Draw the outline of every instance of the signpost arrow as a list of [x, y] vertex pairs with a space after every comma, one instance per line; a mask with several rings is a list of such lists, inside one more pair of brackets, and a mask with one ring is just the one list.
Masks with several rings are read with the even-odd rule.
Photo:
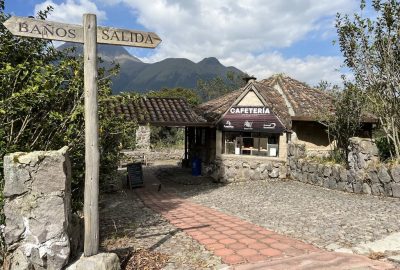
[[[6, 28], [15, 36], [30, 37], [52, 40], [71, 42], [80, 43], [84, 43], [83, 34], [83, 27], [79, 25], [62, 23], [22, 17], [13, 16], [3, 23]], [[135, 47], [150, 48], [155, 48], [160, 44], [161, 40], [159, 36], [152, 32], [146, 32], [134, 30], [121, 29], [109, 27], [103, 27], [99, 26], [97, 29], [97, 43], [118, 45]]]
[[99, 182], [99, 158], [100, 160], [98, 141], [98, 113], [97, 90], [97, 43], [149, 48], [156, 48], [161, 41], [157, 34], [150, 32], [146, 32], [131, 30], [118, 29], [109, 27], [97, 27], [97, 22], [96, 15], [92, 14], [83, 14], [83, 26], [77, 25], [54, 22], [29, 18], [12, 16], [2, 24], [14, 35], [20, 36], [79, 43], [84, 43], [84, 78], [85, 110], [85, 179], [84, 202], [85, 235], [84, 244], [84, 256], [90, 256], [98, 254], [99, 238], [99, 225], [98, 204]]
[[42, 20], [38, 19], [29, 18], [13, 16], [6, 20], [3, 24], [13, 35], [18, 36], [26, 37], [30, 37], [53, 40], [72, 42], [83, 43], [83, 27], [78, 25], [61, 23]]

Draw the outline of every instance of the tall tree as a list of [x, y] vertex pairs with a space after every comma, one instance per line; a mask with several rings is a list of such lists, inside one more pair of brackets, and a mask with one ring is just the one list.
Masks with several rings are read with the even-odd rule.
[[391, 155], [398, 160], [400, 159], [400, 140], [399, 136], [400, 120], [400, 45], [400, 3], [395, 0], [373, 0], [371, 5], [376, 14], [370, 18], [363, 17], [366, 7], [365, 1], [361, 1], [360, 12], [352, 17], [348, 15], [337, 14], [336, 25], [339, 41], [340, 48], [345, 58], [346, 65], [350, 68], [354, 75], [356, 86], [365, 93], [368, 101], [374, 112], [379, 118], [381, 124], [386, 134], [388, 140], [394, 147], [394, 153]]
[[348, 82], [343, 90], [330, 90], [330, 94], [334, 97], [333, 106], [334, 104], [334, 113], [330, 112], [324, 115], [322, 121], [326, 124], [329, 138], [335, 140], [335, 148], [333, 152], [334, 156], [333, 157], [339, 161], [344, 161], [347, 159], [349, 142], [349, 138], [356, 136], [361, 129], [361, 125], [364, 109], [365, 99], [363, 93], [353, 85]]
[[200, 98], [199, 96], [194, 90], [185, 88], [178, 87], [176, 88], [163, 88], [162, 90], [156, 91], [151, 91], [146, 94], [146, 96], [150, 97], [171, 98], [181, 98], [186, 99], [186, 100], [190, 105], [195, 106], [199, 104], [200, 104]]
[[[31, 38], [21, 38], [13, 36], [2, 24], [10, 15], [4, 13], [4, 0], [0, 0], [0, 145], [0, 191], [2, 191], [3, 181], [3, 156], [8, 153], [19, 151], [51, 150], [58, 149], [65, 145], [70, 147], [69, 151], [72, 164], [72, 187], [73, 191], [74, 207], [78, 207], [82, 200], [84, 165], [84, 152], [83, 89], [83, 59], [70, 56], [65, 52], [58, 52], [49, 41]], [[109, 117], [106, 104], [111, 97], [111, 82], [105, 69], [101, 68], [98, 73], [98, 83], [100, 127], [101, 166], [100, 171], [103, 176], [112, 172], [117, 165], [118, 152], [122, 134], [123, 127], [127, 124], [114, 117]], [[37, 14], [39, 19], [45, 19], [51, 8]]]
[[243, 75], [232, 72], [228, 72], [226, 75], [226, 78], [221, 77], [217, 77], [213, 79], [207, 81], [203, 80], [198, 80], [197, 85], [197, 90], [199, 94], [203, 99], [207, 101], [218, 97], [244, 86], [246, 84], [243, 80]]

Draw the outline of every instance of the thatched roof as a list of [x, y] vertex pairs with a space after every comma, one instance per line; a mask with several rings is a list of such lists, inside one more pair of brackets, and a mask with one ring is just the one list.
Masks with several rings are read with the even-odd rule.
[[157, 126], [209, 126], [206, 120], [202, 117], [195, 113], [193, 109], [188, 105], [185, 99], [179, 98], [161, 98], [151, 97], [135, 99], [128, 99], [121, 96], [109, 101], [107, 106], [111, 114], [121, 116], [128, 121], [136, 121], [140, 124], [149, 124]]

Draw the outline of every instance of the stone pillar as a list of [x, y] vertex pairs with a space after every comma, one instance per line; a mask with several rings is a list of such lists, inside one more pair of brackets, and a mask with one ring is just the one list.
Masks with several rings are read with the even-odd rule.
[[351, 170], [362, 170], [366, 169], [371, 165], [376, 165], [379, 161], [379, 154], [378, 149], [375, 143], [372, 139], [366, 138], [352, 137], [354, 138], [350, 138], [349, 143], [348, 165]]
[[221, 131], [217, 129], [216, 130], [216, 157], [217, 157], [221, 156], [222, 152], [223, 143], [222, 140], [222, 131]]
[[139, 150], [146, 150], [146, 151], [150, 150], [150, 135], [151, 133], [150, 126], [146, 125], [144, 126], [142, 125], [138, 127], [136, 131], [136, 149]]
[[68, 229], [70, 217], [70, 200], [71, 192], [70, 188], [71, 174], [70, 164], [67, 152], [68, 148], [64, 147], [58, 151], [41, 151], [29, 153], [15, 153], [4, 156], [4, 172], [5, 178], [4, 195], [5, 199], [4, 212], [6, 216], [4, 234], [7, 250], [10, 255], [5, 259], [11, 270], [30, 269], [61, 269], [67, 264], [70, 253], [70, 241], [68, 235]]
[[284, 133], [280, 136], [279, 137], [279, 158], [286, 159], [287, 157], [287, 146], [288, 148], [287, 139], [287, 135], [288, 134]]

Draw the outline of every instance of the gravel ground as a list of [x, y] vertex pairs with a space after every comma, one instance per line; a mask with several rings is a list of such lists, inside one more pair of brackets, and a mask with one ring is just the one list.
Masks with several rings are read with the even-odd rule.
[[256, 181], [225, 185], [212, 183], [211, 178], [190, 176], [190, 171], [174, 167], [162, 167], [157, 170], [158, 177], [164, 186], [175, 190], [181, 196], [203, 205], [208, 206], [239, 217], [264, 227], [316, 245], [323, 248], [330, 246], [349, 248], [361, 243], [380, 239], [394, 232], [400, 232], [400, 200], [395, 198], [386, 198], [367, 195], [352, 194], [323, 188], [289, 180], [285, 181]]
[[139, 258], [139, 260], [148, 260], [148, 267], [142, 269], [160, 269], [155, 267], [154, 261], [157, 256], [164, 255], [168, 255], [168, 261], [166, 265], [163, 269], [217, 269], [223, 266], [221, 263], [220, 258], [215, 256], [186, 234], [170, 224], [159, 214], [144, 206], [141, 200], [135, 195], [133, 191], [125, 190], [120, 190], [111, 194], [104, 194], [100, 200], [100, 219], [101, 248], [106, 251], [110, 252], [114, 252], [118, 254], [122, 263], [129, 258], [128, 254], [141, 249], [146, 251], [146, 258]]

